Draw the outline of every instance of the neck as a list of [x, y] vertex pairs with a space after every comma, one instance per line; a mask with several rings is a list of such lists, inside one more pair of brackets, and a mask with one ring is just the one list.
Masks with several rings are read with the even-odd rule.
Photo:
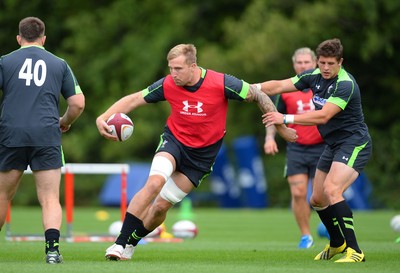
[[42, 47], [43, 45], [41, 43], [37, 42], [25, 42], [20, 44], [22, 45], [20, 46], [38, 46]]
[[192, 86], [198, 83], [199, 79], [200, 81], [202, 71], [201, 70], [199, 67], [196, 67], [196, 70], [194, 71], [192, 79], [188, 85], [191, 86]]
[[46, 36], [44, 36], [40, 37], [33, 41], [28, 41], [23, 38], [19, 35], [17, 35], [17, 40], [18, 44], [22, 47], [23, 46], [38, 46], [43, 47], [45, 42]]

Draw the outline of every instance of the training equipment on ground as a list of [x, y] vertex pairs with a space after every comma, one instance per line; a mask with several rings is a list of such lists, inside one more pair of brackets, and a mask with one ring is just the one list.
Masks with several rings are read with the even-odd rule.
[[156, 237], [160, 237], [160, 236], [165, 229], [165, 225], [163, 224], [157, 227], [152, 231], [148, 234], [147, 233], [146, 238]]
[[128, 116], [123, 113], [116, 113], [112, 115], [111, 115], [107, 121], [107, 124], [112, 130], [111, 134], [117, 137], [119, 141], [125, 141], [130, 138], [133, 133], [134, 129], [134, 125], [132, 121]]
[[[115, 241], [115, 236], [93, 234], [77, 235], [73, 235], [72, 229], [74, 218], [74, 193], [75, 175], [109, 175], [111, 174], [120, 175], [120, 193], [121, 191], [120, 205], [121, 221], [124, 217], [127, 209], [127, 175], [130, 170], [130, 164], [124, 164], [92, 163], [67, 163], [61, 170], [64, 180], [64, 193], [65, 205], [66, 227], [66, 234], [61, 237], [61, 241], [64, 239], [69, 242], [111, 242]], [[7, 212], [5, 227], [6, 241], [43, 241], [44, 239], [43, 234], [14, 234], [11, 230], [11, 217], [12, 213], [10, 201]], [[30, 167], [23, 173], [28, 174], [32, 174]]]
[[185, 239], [192, 238], [196, 237], [198, 233], [198, 229], [196, 225], [196, 224], [191, 221], [187, 220], [181, 220], [177, 222], [172, 226], [172, 232], [175, 237]]
[[392, 229], [396, 232], [400, 232], [400, 215], [398, 215], [394, 216], [391, 220], [390, 225]]
[[123, 225], [122, 221], [118, 220], [120, 221], [116, 221], [112, 223], [111, 224], [109, 227], [109, 234], [113, 236], [118, 236], [120, 233], [121, 227], [122, 229], [122, 223]]
[[[64, 240], [68, 242], [114, 242], [117, 235], [101, 234], [96, 233], [96, 234], [87, 233], [79, 235], [74, 234], [72, 229], [74, 220], [74, 193], [75, 175], [79, 174], [80, 175], [120, 175], [120, 206], [121, 220], [123, 220], [125, 216], [128, 202], [127, 193], [127, 176], [130, 171], [130, 164], [86, 163], [68, 163], [60, 169], [63, 175], [65, 188], [64, 190], [66, 227], [66, 233], [61, 236], [60, 240]], [[11, 231], [11, 221], [12, 215], [11, 202], [9, 202], [6, 218], [5, 229], [6, 241], [43, 241], [44, 237], [43, 234], [16, 234]], [[162, 243], [179, 243], [185, 241], [181, 238], [173, 238], [172, 234], [168, 233], [163, 223], [164, 229], [160, 236], [155, 238], [144, 238], [141, 242], [145, 243], [149, 242]], [[30, 167], [23, 173], [28, 174], [32, 174]]]

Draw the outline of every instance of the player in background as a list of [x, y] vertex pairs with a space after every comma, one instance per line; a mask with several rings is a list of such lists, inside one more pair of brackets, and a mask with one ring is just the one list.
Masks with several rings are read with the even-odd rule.
[[[62, 221], [62, 210], [59, 199], [61, 168], [64, 163], [63, 152], [61, 146], [61, 135], [69, 130], [72, 124], [81, 114], [85, 105], [85, 100], [79, 85], [72, 71], [65, 61], [45, 50], [44, 46], [46, 38], [45, 33], [45, 25], [38, 17], [28, 17], [20, 20], [17, 41], [21, 48], [1, 57], [0, 62], [0, 87], [2, 94], [0, 110], [0, 229], [4, 224], [8, 206], [17, 190], [21, 177], [29, 165], [35, 180], [38, 199], [42, 209], [42, 217], [45, 239], [46, 263], [61, 263], [63, 259], [59, 250], [60, 229]], [[60, 119], [59, 110], [59, 100], [60, 94], [65, 98], [68, 106], [64, 114]]]
[[[172, 48], [169, 52], [167, 58], [170, 74], [142, 90], [123, 97], [97, 118], [96, 124], [101, 135], [107, 139], [116, 140], [110, 133], [110, 128], [105, 121], [113, 114], [119, 112], [128, 113], [145, 104], [167, 101], [171, 107], [171, 112], [153, 159], [148, 179], [144, 187], [130, 200], [120, 234], [113, 245], [107, 249], [105, 255], [107, 259], [116, 260], [126, 260], [132, 257], [135, 247], [141, 239], [164, 222], [168, 210], [175, 204], [179, 202], [191, 191], [202, 183], [203, 179], [209, 175], [225, 135], [226, 118], [229, 99], [256, 103], [263, 112], [276, 111], [275, 107], [269, 97], [254, 86], [227, 74], [220, 73], [197, 66], [196, 47], [191, 44], [181, 44]], [[288, 141], [295, 141], [297, 137], [295, 130], [288, 128], [284, 125], [278, 125], [277, 129], [279, 134]]]
[[343, 47], [339, 39], [335, 38], [321, 42], [316, 49], [318, 69], [308, 70], [289, 79], [267, 81], [257, 85], [269, 95], [273, 95], [310, 88], [313, 92], [313, 101], [316, 111], [299, 114], [283, 114], [276, 112], [270, 112], [263, 115], [263, 122], [268, 126], [280, 124], [316, 125], [327, 146], [324, 150], [318, 163], [314, 181], [313, 190], [310, 202], [330, 234], [330, 243], [316, 256], [314, 260], [328, 260], [337, 254], [346, 252], [345, 256], [335, 261], [341, 263], [365, 261], [365, 255], [359, 246], [356, 237], [353, 215], [352, 211], [343, 196], [344, 191], [354, 182], [366, 165], [371, 155], [372, 149], [372, 141], [363, 115], [360, 90], [353, 76], [342, 67], [343, 59]]
[[[314, 243], [310, 230], [310, 217], [311, 211], [307, 196], [308, 186], [310, 179], [314, 179], [315, 172], [318, 160], [325, 146], [322, 138], [316, 126], [305, 126], [294, 124], [287, 125], [297, 131], [298, 138], [296, 142], [288, 142], [286, 148], [286, 160], [285, 173], [290, 187], [291, 197], [291, 204], [292, 210], [301, 233], [301, 238], [298, 247], [302, 249], [306, 249], [312, 247]], [[280, 113], [291, 114], [300, 114], [316, 110], [312, 101], [313, 92], [309, 89], [288, 93], [278, 94], [275, 99], [275, 104], [277, 109]], [[297, 75], [306, 70], [315, 69], [316, 65], [316, 57], [314, 52], [309, 48], [297, 48], [292, 58], [294, 71]], [[274, 155], [278, 152], [278, 148], [275, 138], [275, 126], [268, 126], [266, 130], [266, 136], [264, 146], [264, 150], [266, 154]]]

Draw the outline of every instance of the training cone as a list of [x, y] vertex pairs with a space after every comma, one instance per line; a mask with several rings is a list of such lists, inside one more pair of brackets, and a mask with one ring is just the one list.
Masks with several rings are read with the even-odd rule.
[[181, 201], [180, 206], [179, 218], [183, 220], [190, 220], [194, 218], [194, 215], [192, 211], [192, 203], [191, 199], [187, 197]]

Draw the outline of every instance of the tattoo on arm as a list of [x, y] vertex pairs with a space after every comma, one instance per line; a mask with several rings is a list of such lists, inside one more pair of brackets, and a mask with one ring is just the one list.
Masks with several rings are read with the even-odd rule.
[[275, 106], [271, 99], [266, 94], [256, 87], [253, 83], [250, 87], [246, 100], [248, 102], [256, 102], [259, 107], [263, 113], [271, 112], [275, 112], [277, 111]]

